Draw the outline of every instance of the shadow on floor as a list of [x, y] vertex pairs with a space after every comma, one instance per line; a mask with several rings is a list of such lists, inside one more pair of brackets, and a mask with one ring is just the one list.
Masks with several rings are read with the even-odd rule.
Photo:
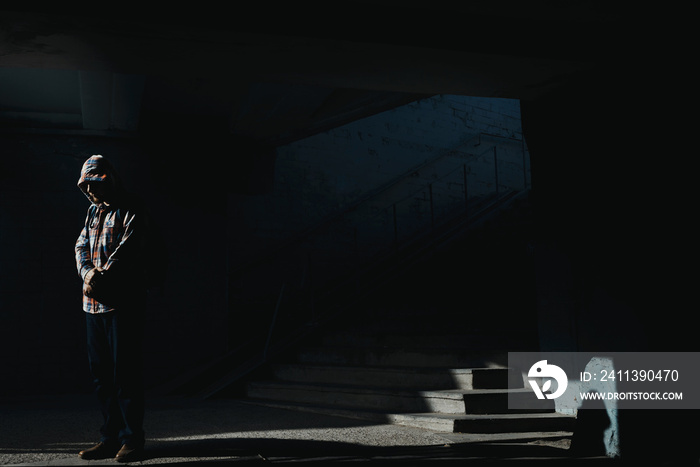
[[388, 447], [359, 446], [350, 443], [293, 439], [206, 439], [190, 441], [163, 442], [147, 447], [142, 460], [145, 465], [192, 465], [205, 462], [209, 465], [260, 463], [265, 461], [274, 463], [289, 462], [300, 464], [321, 462], [325, 465], [332, 463], [360, 461], [383, 465], [431, 465], [435, 463], [441, 465], [464, 465], [465, 461], [472, 465], [512, 465], [514, 461], [519, 465], [544, 465], [612, 464], [615, 460], [603, 457], [583, 458], [572, 458], [567, 450], [547, 446], [479, 444], [467, 443], [424, 446]]

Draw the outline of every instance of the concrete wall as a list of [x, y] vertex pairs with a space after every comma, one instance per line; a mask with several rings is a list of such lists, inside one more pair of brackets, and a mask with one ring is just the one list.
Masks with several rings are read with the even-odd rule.
[[[691, 276], [681, 264], [689, 264], [697, 243], [695, 229], [687, 228], [694, 217], [688, 201], [693, 200], [689, 152], [692, 120], [682, 117], [675, 104], [687, 101], [687, 86], [661, 86], [654, 75], [654, 85], [639, 77], [651, 76], [631, 59], [602, 73], [583, 76], [534, 102], [522, 102], [523, 125], [533, 162], [533, 193], [539, 235], [533, 251], [537, 262], [541, 350], [600, 352], [668, 352], [697, 350], [697, 330], [691, 323], [693, 314], [688, 312], [696, 288], [690, 285]], [[697, 428], [689, 421], [695, 411], [663, 410], [579, 411], [577, 438], [594, 440], [601, 446], [606, 424], [617, 430], [619, 452], [625, 461], [697, 463]], [[680, 76], [671, 74], [674, 81]]]

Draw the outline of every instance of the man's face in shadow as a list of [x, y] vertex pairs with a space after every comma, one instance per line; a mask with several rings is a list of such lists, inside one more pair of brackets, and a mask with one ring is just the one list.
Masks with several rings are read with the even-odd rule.
[[109, 205], [112, 199], [112, 192], [111, 187], [108, 183], [101, 181], [95, 182], [88, 182], [86, 185], [86, 192], [91, 202], [98, 205], [103, 203]]

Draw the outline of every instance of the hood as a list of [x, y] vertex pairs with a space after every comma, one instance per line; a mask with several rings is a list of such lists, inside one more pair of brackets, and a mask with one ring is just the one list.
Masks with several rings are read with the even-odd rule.
[[120, 193], [122, 188], [121, 183], [111, 163], [106, 158], [101, 155], [94, 155], [85, 161], [82, 167], [80, 177], [77, 184], [80, 189], [87, 197], [86, 186], [87, 182], [105, 182], [110, 184], [116, 193]]

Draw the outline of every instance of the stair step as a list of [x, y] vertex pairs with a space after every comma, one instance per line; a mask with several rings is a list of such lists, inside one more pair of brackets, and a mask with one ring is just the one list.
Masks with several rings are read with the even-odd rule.
[[322, 414], [375, 422], [376, 423], [400, 425], [447, 433], [478, 434], [482, 440], [496, 439], [500, 440], [529, 438], [540, 439], [547, 436], [572, 436], [576, 417], [553, 412], [548, 413], [482, 414], [469, 414], [413, 413], [408, 412], [400, 413], [378, 410], [364, 410], [316, 404], [297, 403], [288, 401], [247, 399], [247, 403], [298, 411]]
[[[395, 329], [385, 332], [353, 333], [347, 332], [328, 335], [323, 338], [323, 345], [338, 347], [362, 347], [366, 348], [377, 347], [395, 347], [402, 348], [419, 346], [426, 349], [443, 349], [482, 350], [487, 349], [502, 350], [502, 343], [505, 336], [501, 335], [497, 338], [491, 335], [452, 335], [448, 334], [436, 335], [428, 335], [420, 334], [420, 329], [416, 329], [414, 334], [410, 332], [396, 333]], [[517, 347], [526, 351], [526, 344], [521, 331], [508, 338], [509, 351], [515, 351]], [[523, 341], [518, 345], [519, 339]]]
[[353, 347], [325, 347], [319, 348], [311, 347], [299, 351], [297, 362], [308, 364], [327, 364], [351, 366], [392, 367], [441, 367], [464, 368], [507, 368], [508, 363], [507, 352], [501, 351], [477, 351], [461, 349], [400, 348], [376, 347], [357, 348]]
[[302, 364], [281, 364], [273, 366], [273, 374], [278, 380], [303, 383], [339, 384], [359, 386], [379, 386], [389, 388], [418, 389], [461, 389], [465, 390], [480, 389], [514, 388], [523, 386], [521, 374], [511, 369], [503, 368], [422, 368], [400, 367], [366, 367]]
[[573, 432], [576, 420], [575, 416], [553, 412], [548, 413], [499, 414], [465, 415], [455, 418], [454, 432], [467, 433], [496, 433], [509, 432], [538, 431], [542, 432], [565, 431]]
[[463, 398], [458, 394], [448, 392], [444, 394], [436, 394], [432, 397], [418, 391], [395, 391], [377, 388], [361, 388], [349, 386], [309, 385], [294, 383], [266, 382], [251, 382], [247, 388], [247, 397], [259, 399], [268, 399], [310, 404], [333, 405], [346, 408], [411, 412], [459, 413], [464, 410]]
[[[522, 388], [520, 389], [488, 389], [472, 390], [463, 392], [465, 409], [463, 413], [470, 414], [494, 414], [517, 413], [544, 413], [553, 412], [555, 409], [554, 401], [548, 399], [542, 400], [538, 400], [530, 388]], [[530, 407], [526, 410], [519, 410], [509, 409], [509, 403], [513, 403], [519, 407]]]
[[[414, 391], [380, 388], [382, 387], [361, 387], [345, 385], [331, 385], [311, 384], [271, 381], [250, 382], [247, 387], [247, 396], [256, 399], [267, 399], [309, 404], [333, 405], [345, 408], [380, 410], [395, 412], [422, 412], [452, 414], [467, 414], [504, 413], [508, 412], [508, 397], [534, 397], [530, 389], [509, 390], [505, 389], [467, 391], [458, 389], [454, 390], [430, 390]], [[539, 411], [554, 411], [554, 406], [551, 400], [544, 400]]]

